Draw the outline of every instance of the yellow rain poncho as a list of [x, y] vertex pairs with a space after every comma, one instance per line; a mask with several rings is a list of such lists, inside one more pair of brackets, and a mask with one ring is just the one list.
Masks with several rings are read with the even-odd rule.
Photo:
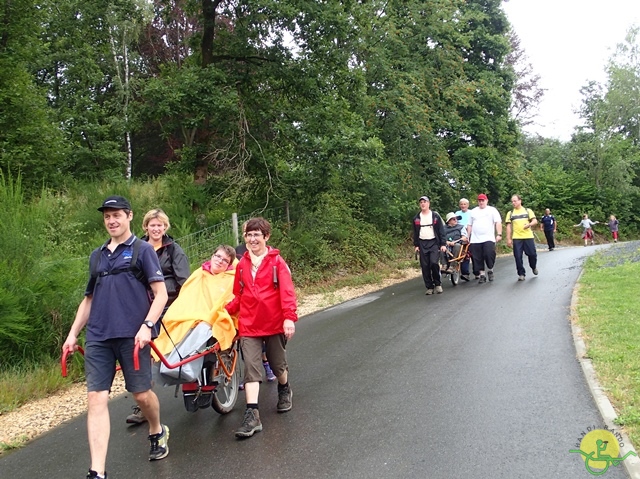
[[212, 274], [206, 270], [207, 263], [192, 273], [182, 287], [178, 297], [166, 311], [159, 336], [154, 341], [155, 345], [163, 355], [169, 354], [174, 347], [174, 343], [178, 344], [187, 333], [191, 329], [201, 322], [205, 322], [211, 325], [213, 337], [217, 339], [222, 350], [228, 349], [231, 345], [236, 334], [237, 324], [237, 319], [231, 317], [224, 307], [233, 297], [233, 287], [235, 271], [236, 259], [231, 268], [219, 274]]

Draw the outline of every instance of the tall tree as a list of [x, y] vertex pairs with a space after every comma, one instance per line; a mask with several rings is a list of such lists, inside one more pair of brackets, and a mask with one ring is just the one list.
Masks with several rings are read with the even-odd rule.
[[509, 34], [509, 38], [511, 49], [510, 53], [506, 56], [506, 64], [512, 68], [516, 76], [516, 82], [512, 91], [512, 100], [510, 108], [511, 117], [517, 121], [520, 126], [526, 126], [533, 123], [536, 113], [535, 109], [544, 96], [545, 89], [541, 88], [540, 83], [540, 75], [534, 73], [533, 66], [529, 63], [525, 52], [521, 45], [520, 39], [512, 29]]
[[5, 0], [0, 11], [0, 105], [0, 168], [5, 174], [10, 170], [21, 173], [24, 186], [28, 189], [40, 187], [43, 182], [59, 184], [67, 171], [62, 164], [65, 150], [60, 133], [52, 119], [46, 103], [46, 91], [38, 87], [32, 75], [32, 70], [43, 53], [39, 38], [40, 26], [45, 20], [42, 10], [28, 0]]
[[136, 74], [135, 65], [140, 65], [132, 56], [139, 26], [143, 22], [146, 2], [134, 0], [115, 0], [108, 2], [93, 0], [70, 0], [53, 4], [49, 12], [47, 24], [42, 34], [42, 42], [48, 46], [48, 53], [39, 66], [38, 78], [42, 86], [48, 88], [48, 97], [52, 108], [70, 146], [67, 162], [76, 174], [91, 177], [101, 177], [107, 174], [116, 177], [128, 176], [129, 169], [128, 160], [131, 147], [128, 134], [129, 106], [131, 95], [130, 78]]

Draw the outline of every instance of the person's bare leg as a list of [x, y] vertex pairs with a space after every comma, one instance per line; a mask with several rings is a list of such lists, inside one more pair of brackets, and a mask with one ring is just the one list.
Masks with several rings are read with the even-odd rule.
[[139, 393], [133, 393], [134, 398], [144, 415], [147, 419], [149, 424], [149, 435], [161, 433], [162, 432], [162, 428], [160, 420], [160, 410], [159, 401], [156, 394], [151, 390]]
[[287, 383], [288, 379], [288, 372], [286, 369], [281, 375], [277, 377], [278, 381], [278, 383], [283, 385]]
[[87, 426], [91, 460], [91, 469], [101, 475], [105, 474], [107, 452], [110, 435], [110, 420], [108, 407], [109, 391], [90, 391], [88, 394], [88, 407]]
[[256, 381], [252, 382], [245, 383], [245, 395], [247, 404], [258, 404], [259, 391], [260, 383]]

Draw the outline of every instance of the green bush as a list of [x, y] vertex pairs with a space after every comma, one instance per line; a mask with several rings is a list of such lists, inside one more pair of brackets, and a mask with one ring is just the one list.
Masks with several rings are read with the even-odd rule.
[[365, 270], [374, 266], [380, 261], [391, 258], [393, 254], [393, 239], [383, 234], [358, 216], [358, 211], [344, 199], [330, 194], [324, 194], [318, 200], [316, 208], [297, 219], [289, 234], [279, 239], [275, 234], [272, 243], [279, 247], [294, 271], [294, 277], [302, 285], [325, 280], [339, 274]]

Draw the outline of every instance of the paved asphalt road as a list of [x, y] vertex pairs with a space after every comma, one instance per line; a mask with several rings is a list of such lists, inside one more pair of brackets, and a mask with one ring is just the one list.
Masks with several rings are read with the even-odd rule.
[[[590, 478], [579, 455], [568, 451], [576, 447], [581, 433], [591, 426], [604, 426], [577, 360], [568, 319], [572, 291], [584, 259], [594, 248], [568, 248], [539, 254], [540, 276], [527, 275], [527, 281], [518, 283], [512, 256], [498, 259], [494, 283], [444, 284], [444, 294], [426, 297], [421, 279], [412, 280], [303, 318], [289, 349], [294, 409], [288, 414], [275, 413], [276, 385], [263, 384], [260, 401], [264, 430], [248, 440], [237, 441], [232, 434], [242, 419], [244, 394], [232, 414], [220, 417], [212, 408], [192, 414], [184, 411], [181, 398], [173, 398], [173, 388], [160, 389], [163, 421], [171, 426], [170, 457], [156, 463], [147, 462], [147, 427], [126, 427], [124, 420], [133, 401], [123, 397], [111, 402], [112, 427], [108, 466], [109, 478], [288, 478], [440, 478], [445, 479]], [[32, 478], [67, 479], [84, 477], [89, 464], [84, 415], [0, 460], [0, 478]], [[606, 479], [627, 477], [623, 467], [608, 468]]]

